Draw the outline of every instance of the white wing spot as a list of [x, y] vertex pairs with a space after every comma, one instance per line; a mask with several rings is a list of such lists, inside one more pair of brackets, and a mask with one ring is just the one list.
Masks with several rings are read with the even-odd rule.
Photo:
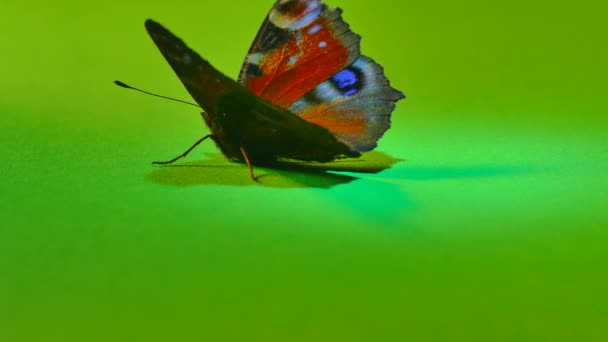
[[321, 24], [316, 24], [308, 30], [308, 33], [312, 35], [320, 31], [323, 27]]
[[299, 53], [291, 56], [290, 55], [289, 62], [289, 66], [291, 66], [295, 65], [299, 58], [300, 58], [300, 54]]
[[300, 19], [296, 21], [290, 25], [290, 29], [295, 30], [303, 28], [309, 25], [319, 18], [318, 17], [322, 14], [322, 7], [319, 6], [319, 7], [313, 10], [314, 7], [319, 5], [313, 3], [309, 3], [307, 7], [308, 7], [309, 12], [311, 9], [312, 11], [306, 14]]
[[263, 60], [266, 56], [266, 54], [258, 53], [254, 53], [250, 55], [249, 60], [250, 63], [260, 65]]
[[318, 46], [321, 48], [325, 48], [327, 46], [327, 42], [323, 41], [321, 42], [320, 42]]

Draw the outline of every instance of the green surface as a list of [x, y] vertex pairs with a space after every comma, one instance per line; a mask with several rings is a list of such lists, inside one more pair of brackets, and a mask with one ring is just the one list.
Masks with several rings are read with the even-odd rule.
[[148, 16], [163, 23], [228, 75], [235, 76], [271, 1], [98, 2], [94, 5], [77, 2], [28, 3], [8, 0], [0, 5], [0, 114], [0, 218], [0, 341], [489, 341], [608, 341], [607, 259], [608, 225], [606, 51], [606, 9], [604, 2], [514, 1], [500, 5], [477, 1], [451, 2], [334, 0], [353, 29], [363, 36], [362, 50], [382, 63], [393, 85], [408, 95], [394, 113], [393, 127], [381, 141], [377, 151], [358, 160], [324, 166], [260, 169], [261, 184], [250, 183], [245, 166], [224, 161], [212, 144], [204, 144], [179, 167], [155, 168], [149, 162], [175, 156], [207, 131], [195, 109], [122, 90], [111, 83], [115, 78], [169, 96], [188, 98], [187, 93], [146, 34], [142, 24]]

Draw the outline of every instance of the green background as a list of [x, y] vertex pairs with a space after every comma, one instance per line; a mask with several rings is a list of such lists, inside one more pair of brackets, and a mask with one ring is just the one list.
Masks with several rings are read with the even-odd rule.
[[605, 2], [517, 1], [489, 4], [485, 1], [329, 1], [344, 9], [344, 18], [362, 38], [362, 51], [381, 63], [393, 85], [409, 96], [394, 111], [393, 126], [381, 140], [377, 151], [357, 161], [338, 163], [314, 171], [258, 169], [261, 184], [251, 183], [244, 165], [226, 162], [212, 143], [204, 144], [182, 163], [190, 167], [153, 168], [150, 161], [171, 158], [207, 132], [196, 109], [123, 90], [111, 84], [114, 78], [168, 96], [188, 99], [188, 95], [145, 32], [142, 24], [147, 17], [160, 21], [229, 76], [236, 77], [243, 58], [273, 0], [179, 1], [28, 2], [7, 0], [0, 7], [0, 177], [0, 341], [427, 341], [519, 341], [524, 340], [607, 341], [608, 182], [606, 9]]

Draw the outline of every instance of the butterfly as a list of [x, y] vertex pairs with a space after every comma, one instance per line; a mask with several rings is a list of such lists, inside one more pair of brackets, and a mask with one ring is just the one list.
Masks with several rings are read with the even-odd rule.
[[250, 176], [256, 181], [252, 165], [270, 165], [281, 158], [305, 161], [328, 162], [340, 158], [355, 158], [376, 147], [377, 141], [390, 126], [390, 118], [397, 102], [405, 97], [401, 92], [391, 87], [380, 65], [360, 53], [360, 37], [351, 31], [341, 17], [342, 9], [329, 7], [320, 0], [279, 0], [274, 4], [262, 25], [244, 61], [237, 81], [225, 76], [162, 25], [152, 20], [147, 20], [144, 25], [152, 39], [192, 97], [204, 111], [202, 115], [211, 133], [198, 141], [183, 154], [169, 161], [155, 164], [169, 164], [183, 157], [205, 139], [211, 138], [228, 159], [244, 162], [248, 165]]

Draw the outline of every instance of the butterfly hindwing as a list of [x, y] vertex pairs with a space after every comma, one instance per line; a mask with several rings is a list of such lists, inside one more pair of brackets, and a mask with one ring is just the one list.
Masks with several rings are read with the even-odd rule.
[[404, 98], [403, 94], [390, 86], [381, 66], [368, 57], [362, 55], [355, 63], [337, 73], [291, 105], [289, 110], [310, 122], [326, 128], [335, 135], [337, 139], [353, 149], [360, 152], [369, 151], [375, 147], [377, 141], [390, 126], [390, 116], [395, 107], [397, 101]]
[[359, 45], [360, 37], [352, 32], [341, 17], [341, 10], [329, 8], [319, 0], [278, 0], [271, 10], [261, 28], [244, 62], [238, 81], [251, 90], [255, 94], [280, 106], [286, 108], [330, 77], [351, 64], [359, 57]]

